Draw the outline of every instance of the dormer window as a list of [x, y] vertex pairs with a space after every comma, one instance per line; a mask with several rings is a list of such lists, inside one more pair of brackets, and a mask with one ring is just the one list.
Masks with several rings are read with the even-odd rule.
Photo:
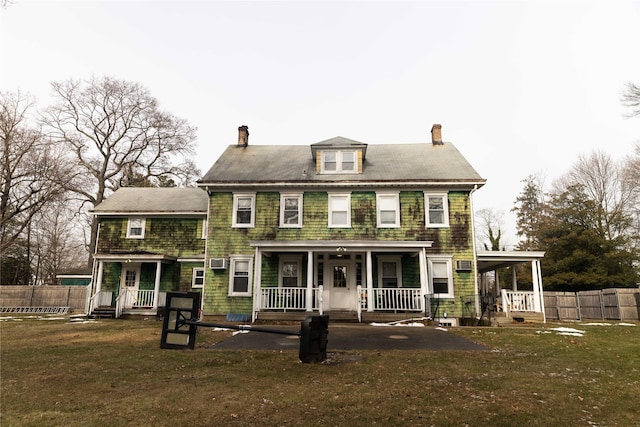
[[337, 137], [317, 143], [311, 145], [311, 149], [312, 157], [316, 167], [316, 173], [321, 174], [358, 174], [363, 173], [364, 164], [366, 159], [367, 144], [341, 137]]
[[322, 164], [321, 173], [357, 173], [356, 164], [357, 166], [356, 160], [357, 158], [356, 151], [352, 150], [347, 151], [343, 150], [337, 151], [322, 151]]

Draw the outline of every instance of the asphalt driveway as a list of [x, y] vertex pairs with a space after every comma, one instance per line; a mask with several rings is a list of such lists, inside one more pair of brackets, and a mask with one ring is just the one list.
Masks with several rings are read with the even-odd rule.
[[[328, 336], [327, 351], [349, 350], [446, 350], [480, 351], [488, 349], [467, 339], [460, 337], [441, 328], [430, 327], [400, 326], [377, 326], [357, 324], [330, 324]], [[212, 345], [210, 349], [219, 350], [299, 350], [299, 339], [297, 335], [278, 334], [265, 332], [249, 331], [243, 331], [225, 340]], [[281, 331], [290, 331], [294, 334], [299, 332], [300, 328], [296, 326], [280, 326], [276, 327], [260, 326], [261, 329], [269, 329]]]

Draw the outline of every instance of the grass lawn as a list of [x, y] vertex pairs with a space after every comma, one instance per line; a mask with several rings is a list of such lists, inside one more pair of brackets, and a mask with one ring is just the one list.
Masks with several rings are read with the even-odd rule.
[[[334, 354], [331, 364], [301, 364], [295, 351], [250, 351], [242, 352], [210, 350], [209, 345], [228, 336], [230, 332], [200, 328], [195, 350], [160, 350], [161, 323], [151, 320], [111, 320], [84, 324], [61, 320], [24, 319], [0, 321], [0, 426], [248, 426], [358, 426], [363, 425], [402, 426], [640, 426], [640, 328], [636, 325], [611, 323], [607, 326], [572, 323], [495, 328], [479, 327], [454, 328], [449, 331], [489, 347], [486, 352], [376, 351], [356, 351]], [[560, 325], [585, 331], [582, 336], [566, 336], [552, 330]]]

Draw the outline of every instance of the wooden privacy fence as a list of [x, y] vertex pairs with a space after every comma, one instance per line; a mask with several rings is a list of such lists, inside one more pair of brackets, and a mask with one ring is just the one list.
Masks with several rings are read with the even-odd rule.
[[572, 293], [564, 292], [544, 292], [545, 312], [547, 319], [568, 320], [597, 319], [604, 320], [640, 320], [640, 288], [616, 288]]
[[48, 313], [65, 311], [73, 311], [84, 312], [86, 307], [88, 286], [31, 286], [9, 285], [2, 285], [0, 288], [0, 312], [26, 312]]

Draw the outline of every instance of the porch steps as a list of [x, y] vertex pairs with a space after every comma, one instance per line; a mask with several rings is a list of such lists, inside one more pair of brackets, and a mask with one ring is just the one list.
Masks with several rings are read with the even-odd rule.
[[[308, 316], [312, 316], [319, 315], [319, 311], [309, 312], [300, 311], [292, 312], [257, 312], [257, 321], [302, 321]], [[357, 312], [353, 311], [331, 311], [322, 313], [329, 316], [330, 322], [351, 323], [357, 323], [358, 321]]]
[[114, 307], [102, 306], [103, 307], [98, 307], [93, 310], [89, 316], [89, 318], [96, 319], [114, 319], [116, 316], [116, 310]]

